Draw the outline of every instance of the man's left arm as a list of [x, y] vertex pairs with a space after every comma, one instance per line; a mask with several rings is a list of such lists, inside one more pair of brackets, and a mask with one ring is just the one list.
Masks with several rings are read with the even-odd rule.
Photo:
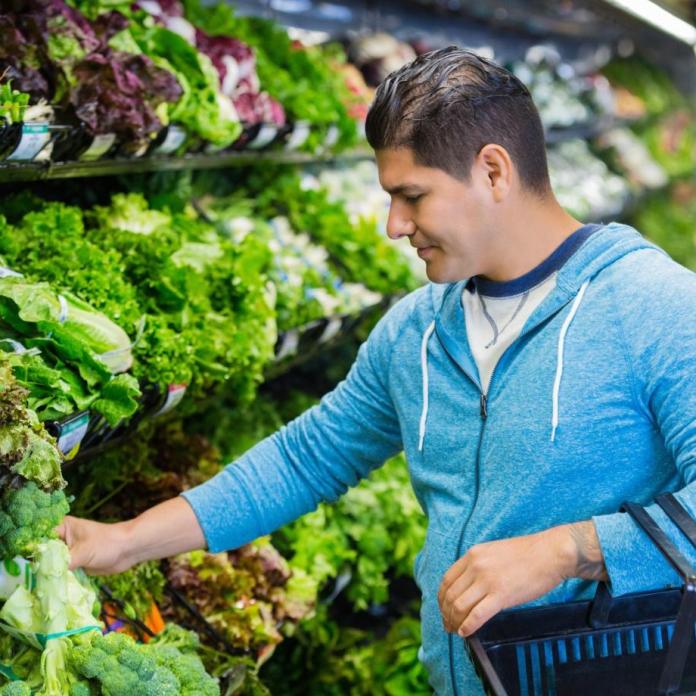
[[587, 521], [557, 526], [535, 534], [484, 543], [474, 546], [448, 570], [444, 577], [438, 597], [446, 630], [468, 637], [500, 611], [534, 600], [550, 591], [566, 578], [575, 577], [591, 580], [607, 580], [607, 574], [597, 534], [593, 522]]
[[[438, 596], [446, 630], [469, 636], [500, 611], [534, 600], [550, 591], [568, 577], [608, 581], [613, 595], [617, 595], [681, 585], [680, 578], [658, 550], [627, 514], [616, 512], [573, 524], [561, 525], [535, 534], [476, 545], [451, 567], [444, 577]], [[685, 484], [675, 495], [690, 514], [696, 518], [696, 320], [696, 275], [656, 252], [647, 252], [656, 254], [649, 282], [641, 283], [633, 297], [631, 288], [616, 288], [616, 316], [621, 325], [633, 370], [639, 406], [653, 419]], [[658, 505], [650, 505], [646, 509], [686, 557], [696, 564], [696, 552]], [[635, 296], [648, 288], [651, 297]]]

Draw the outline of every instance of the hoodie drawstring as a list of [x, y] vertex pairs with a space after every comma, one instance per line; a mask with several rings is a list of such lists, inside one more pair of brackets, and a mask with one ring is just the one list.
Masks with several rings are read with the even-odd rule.
[[552, 425], [551, 442], [555, 442], [555, 437], [559, 422], [559, 398], [563, 369], [565, 339], [569, 328], [578, 310], [590, 281], [586, 280], [582, 285], [573, 303], [570, 311], [563, 324], [559, 335], [557, 353], [557, 366], [553, 389], [552, 420]]
[[424, 332], [421, 347], [422, 393], [423, 391], [422, 402], [422, 410], [419, 429], [419, 440], [418, 451], [421, 452], [423, 448], [426, 428], [426, 423], [429, 404], [429, 389], [428, 366], [427, 362], [428, 358], [428, 342], [435, 328], [435, 321], [432, 321]]

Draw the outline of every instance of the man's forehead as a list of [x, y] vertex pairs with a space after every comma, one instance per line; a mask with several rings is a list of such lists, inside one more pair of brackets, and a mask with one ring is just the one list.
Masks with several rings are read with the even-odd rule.
[[412, 152], [409, 148], [388, 149], [380, 150], [375, 152], [380, 182], [385, 191], [394, 194], [403, 190], [422, 187], [427, 180], [427, 168], [418, 165], [414, 160]]

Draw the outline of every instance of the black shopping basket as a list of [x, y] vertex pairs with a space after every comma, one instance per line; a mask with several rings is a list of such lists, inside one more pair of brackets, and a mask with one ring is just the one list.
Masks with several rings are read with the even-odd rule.
[[[647, 592], [612, 598], [605, 583], [600, 583], [594, 601], [583, 601], [504, 612], [491, 620], [465, 642], [487, 693], [493, 696], [651, 696], [696, 694], [696, 571], [644, 509], [632, 503], [625, 503], [622, 507], [647, 534], [685, 581], [682, 588]], [[670, 493], [655, 499], [683, 534], [696, 546], [696, 523]]]

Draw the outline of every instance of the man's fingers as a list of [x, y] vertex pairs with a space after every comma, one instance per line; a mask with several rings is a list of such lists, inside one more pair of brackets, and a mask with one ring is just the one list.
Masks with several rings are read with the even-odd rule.
[[450, 585], [445, 591], [440, 590], [439, 598], [441, 610], [446, 605], [452, 603], [469, 589], [474, 582], [475, 578], [469, 569], [465, 569]]
[[452, 584], [459, 578], [466, 568], [466, 556], [463, 556], [453, 564], [445, 574], [442, 581], [438, 594], [438, 600], [441, 607], [444, 601], [446, 593]]
[[446, 630], [453, 633], [456, 632], [461, 625], [466, 619], [473, 607], [474, 607], [486, 597], [487, 591], [486, 587], [479, 583], [472, 585], [464, 592], [457, 596], [452, 595], [448, 593], [445, 603], [442, 609]]
[[458, 629], [458, 634], [462, 637], [468, 637], [474, 633], [490, 619], [502, 610], [500, 603], [496, 596], [489, 594], [484, 597], [479, 603], [472, 607], [467, 616], [462, 622]]

